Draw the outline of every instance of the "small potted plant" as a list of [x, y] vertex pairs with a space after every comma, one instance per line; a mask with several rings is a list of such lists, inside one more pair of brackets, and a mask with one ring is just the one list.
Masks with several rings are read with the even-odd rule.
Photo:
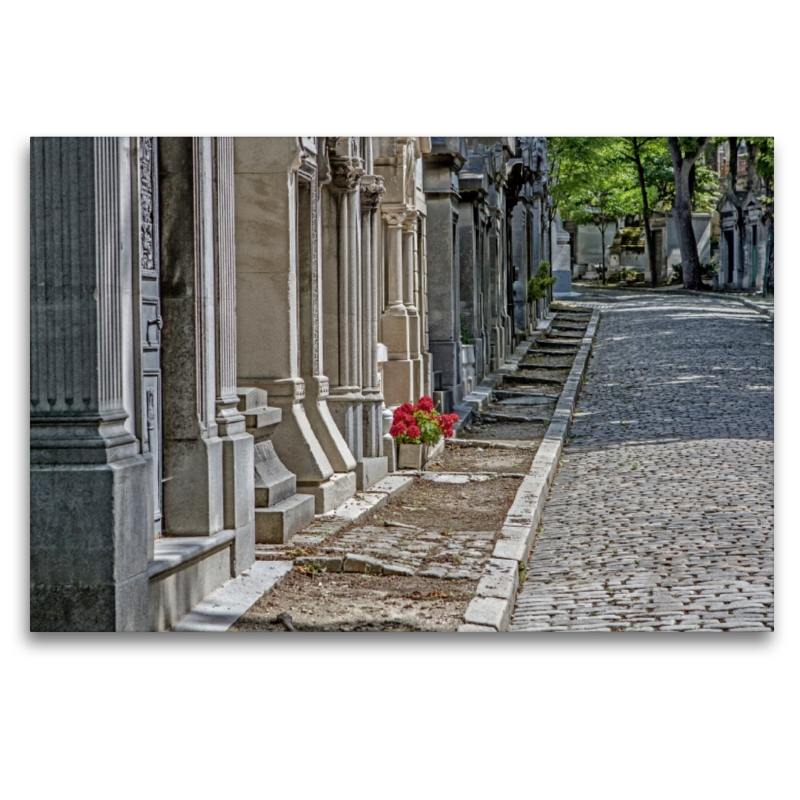
[[435, 410], [433, 401], [430, 397], [422, 396], [415, 406], [407, 402], [395, 409], [390, 433], [398, 446], [397, 468], [424, 469], [425, 465], [444, 448], [444, 438], [452, 437], [454, 424], [458, 419], [458, 414], [441, 414]]
[[636, 270], [630, 269], [623, 272], [626, 283], [630, 285], [636, 283], [637, 279], [637, 274]]

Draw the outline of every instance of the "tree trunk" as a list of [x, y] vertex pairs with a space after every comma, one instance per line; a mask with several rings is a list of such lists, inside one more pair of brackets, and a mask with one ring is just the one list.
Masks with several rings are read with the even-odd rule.
[[710, 137], [699, 137], [696, 151], [682, 154], [678, 137], [667, 137], [670, 152], [674, 168], [675, 190], [675, 199], [673, 207], [680, 244], [684, 287], [692, 289], [702, 289], [701, 272], [696, 240], [692, 224], [692, 212], [690, 182], [690, 174], [695, 163]]
[[604, 232], [607, 227], [607, 223], [602, 229], [600, 225], [596, 225], [601, 234], [601, 275], [602, 285], [606, 285], [606, 257], [604, 236]]
[[728, 137], [729, 157], [729, 172], [732, 176], [732, 189], [736, 191], [736, 183], [738, 172], [738, 137]]
[[652, 284], [653, 288], [658, 286], [658, 276], [656, 266], [652, 235], [650, 225], [650, 213], [648, 201], [644, 171], [639, 150], [639, 145], [637, 137], [632, 137], [633, 152], [643, 204], [643, 215], [645, 231], [647, 260], [651, 275]]

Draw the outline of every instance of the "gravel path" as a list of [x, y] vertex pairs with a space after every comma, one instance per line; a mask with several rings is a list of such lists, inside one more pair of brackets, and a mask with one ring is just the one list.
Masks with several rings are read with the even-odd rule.
[[690, 631], [767, 631], [774, 628], [773, 584], [773, 322], [750, 308], [712, 296], [636, 294], [629, 292], [583, 290], [581, 302], [601, 305], [603, 314], [568, 446], [552, 488], [509, 630]]

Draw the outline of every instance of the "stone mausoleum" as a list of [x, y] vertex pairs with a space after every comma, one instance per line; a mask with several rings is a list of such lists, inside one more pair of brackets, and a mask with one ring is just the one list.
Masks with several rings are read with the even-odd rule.
[[119, 137], [31, 139], [30, 617], [32, 630], [156, 631], [169, 629], [205, 596], [252, 565], [258, 544], [279, 543], [395, 469], [394, 444], [388, 433], [393, 407], [431, 394], [442, 411], [465, 411], [464, 397], [504, 362], [549, 309], [546, 301], [528, 304], [524, 288], [540, 260], [551, 261], [546, 139], [531, 137]]

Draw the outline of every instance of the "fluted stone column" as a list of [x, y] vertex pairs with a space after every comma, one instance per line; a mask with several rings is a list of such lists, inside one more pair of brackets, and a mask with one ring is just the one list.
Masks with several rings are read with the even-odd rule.
[[380, 387], [377, 357], [379, 301], [378, 294], [378, 206], [384, 191], [383, 179], [374, 175], [364, 175], [361, 179], [361, 222], [362, 318], [361, 335], [363, 414], [363, 458], [357, 470], [360, 489], [368, 488], [388, 472], [387, 458], [383, 455], [383, 438], [382, 407], [384, 400]]
[[335, 292], [334, 314], [330, 317], [331, 329], [326, 335], [336, 368], [328, 373], [336, 376], [335, 385], [331, 386], [328, 403], [331, 414], [356, 462], [361, 462], [363, 458], [363, 396], [361, 392], [362, 378], [362, 305], [360, 181], [364, 171], [362, 158], [347, 156], [333, 156], [330, 160], [333, 190], [336, 196], [336, 220], [329, 233], [336, 251], [323, 265], [323, 272], [331, 280], [323, 287], [326, 293]]
[[131, 174], [130, 141], [126, 138], [32, 138], [31, 142], [30, 427], [30, 630], [146, 630], [148, 606], [147, 552], [153, 533], [152, 459], [143, 458], [134, 430], [132, 267]]
[[233, 138], [229, 137], [214, 138], [215, 279], [216, 299], [216, 420], [223, 447], [223, 506], [224, 528], [236, 530], [235, 570], [237, 574], [251, 565], [255, 559], [254, 457], [254, 438], [246, 429], [245, 416], [239, 411], [236, 376], [236, 296]]
[[506, 362], [506, 330], [503, 313], [505, 273], [501, 268], [501, 242], [499, 234], [500, 216], [497, 208], [493, 206], [490, 210], [487, 239], [488, 243], [488, 264], [490, 279], [490, 297], [489, 304], [490, 312], [491, 358], [490, 369], [495, 371]]
[[408, 311], [404, 298], [403, 224], [409, 209], [403, 204], [381, 204], [381, 214], [384, 224], [386, 284], [387, 288], [387, 304], [381, 320], [381, 339], [388, 349], [389, 360], [383, 364], [384, 394], [387, 404], [394, 405], [415, 401], [413, 363], [411, 359], [411, 342]]

